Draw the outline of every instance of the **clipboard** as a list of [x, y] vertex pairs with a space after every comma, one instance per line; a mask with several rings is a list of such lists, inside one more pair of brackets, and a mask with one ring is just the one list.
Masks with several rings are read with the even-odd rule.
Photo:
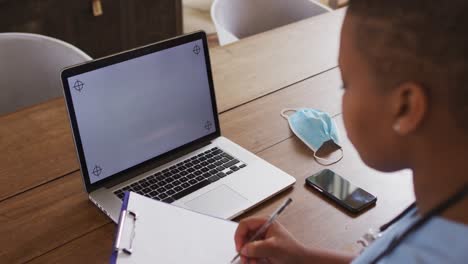
[[234, 234], [238, 224], [234, 222], [202, 214], [151, 199], [133, 192], [126, 192], [123, 203], [116, 233], [110, 263], [126, 264], [157, 263], [171, 264], [180, 263], [196, 263], [211, 264], [229, 263], [236, 254], [234, 239]]

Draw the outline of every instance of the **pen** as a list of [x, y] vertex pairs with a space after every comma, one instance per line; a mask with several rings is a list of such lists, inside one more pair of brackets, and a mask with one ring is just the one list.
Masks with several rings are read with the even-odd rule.
[[[247, 243], [249, 243], [258, 239], [270, 226], [275, 220], [284, 210], [292, 201], [292, 199], [288, 198], [280, 207], [273, 212], [267, 222], [265, 222], [249, 240]], [[230, 263], [233, 263], [236, 259], [240, 257], [240, 253], [237, 253], [231, 261]]]

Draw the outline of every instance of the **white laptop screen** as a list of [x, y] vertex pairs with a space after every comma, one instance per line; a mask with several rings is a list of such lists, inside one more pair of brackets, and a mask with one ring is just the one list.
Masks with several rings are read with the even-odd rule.
[[210, 93], [210, 89], [202, 39], [191, 42], [77, 75], [70, 77], [66, 80], [69, 87], [87, 168], [90, 184], [94, 183], [181, 146], [210, 134], [216, 131], [215, 118]]

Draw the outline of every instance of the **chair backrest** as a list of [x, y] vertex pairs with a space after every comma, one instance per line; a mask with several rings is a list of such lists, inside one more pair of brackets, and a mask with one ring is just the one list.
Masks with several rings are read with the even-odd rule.
[[0, 115], [17, 110], [24, 107], [43, 102], [51, 98], [63, 96], [60, 73], [63, 68], [86, 61], [91, 60], [91, 57], [72, 45], [56, 39], [36, 34], [22, 33], [0, 33]]
[[217, 31], [220, 44], [224, 45], [255, 34], [298, 21], [307, 18], [325, 13], [331, 11], [331, 9], [319, 3], [309, 0], [215, 0], [211, 9], [211, 15]]

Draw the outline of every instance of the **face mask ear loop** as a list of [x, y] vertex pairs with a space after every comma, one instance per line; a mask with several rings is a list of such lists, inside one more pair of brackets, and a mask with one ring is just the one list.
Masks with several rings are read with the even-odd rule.
[[280, 114], [284, 119], [288, 120], [289, 116], [284, 113], [291, 111], [292, 111], [296, 112], [297, 110], [298, 109], [290, 108], [287, 108], [283, 109], [280, 113]]
[[[341, 157], [334, 161], [329, 162], [331, 161], [328, 159], [326, 159], [316, 156], [316, 154], [314, 151], [314, 157], [317, 163], [324, 166], [329, 166], [339, 162], [340, 161], [341, 161], [344, 156], [344, 153], [342, 148], [339, 148], [339, 149], [341, 152]], [[324, 163], [321, 161], [324, 161], [328, 163]]]

